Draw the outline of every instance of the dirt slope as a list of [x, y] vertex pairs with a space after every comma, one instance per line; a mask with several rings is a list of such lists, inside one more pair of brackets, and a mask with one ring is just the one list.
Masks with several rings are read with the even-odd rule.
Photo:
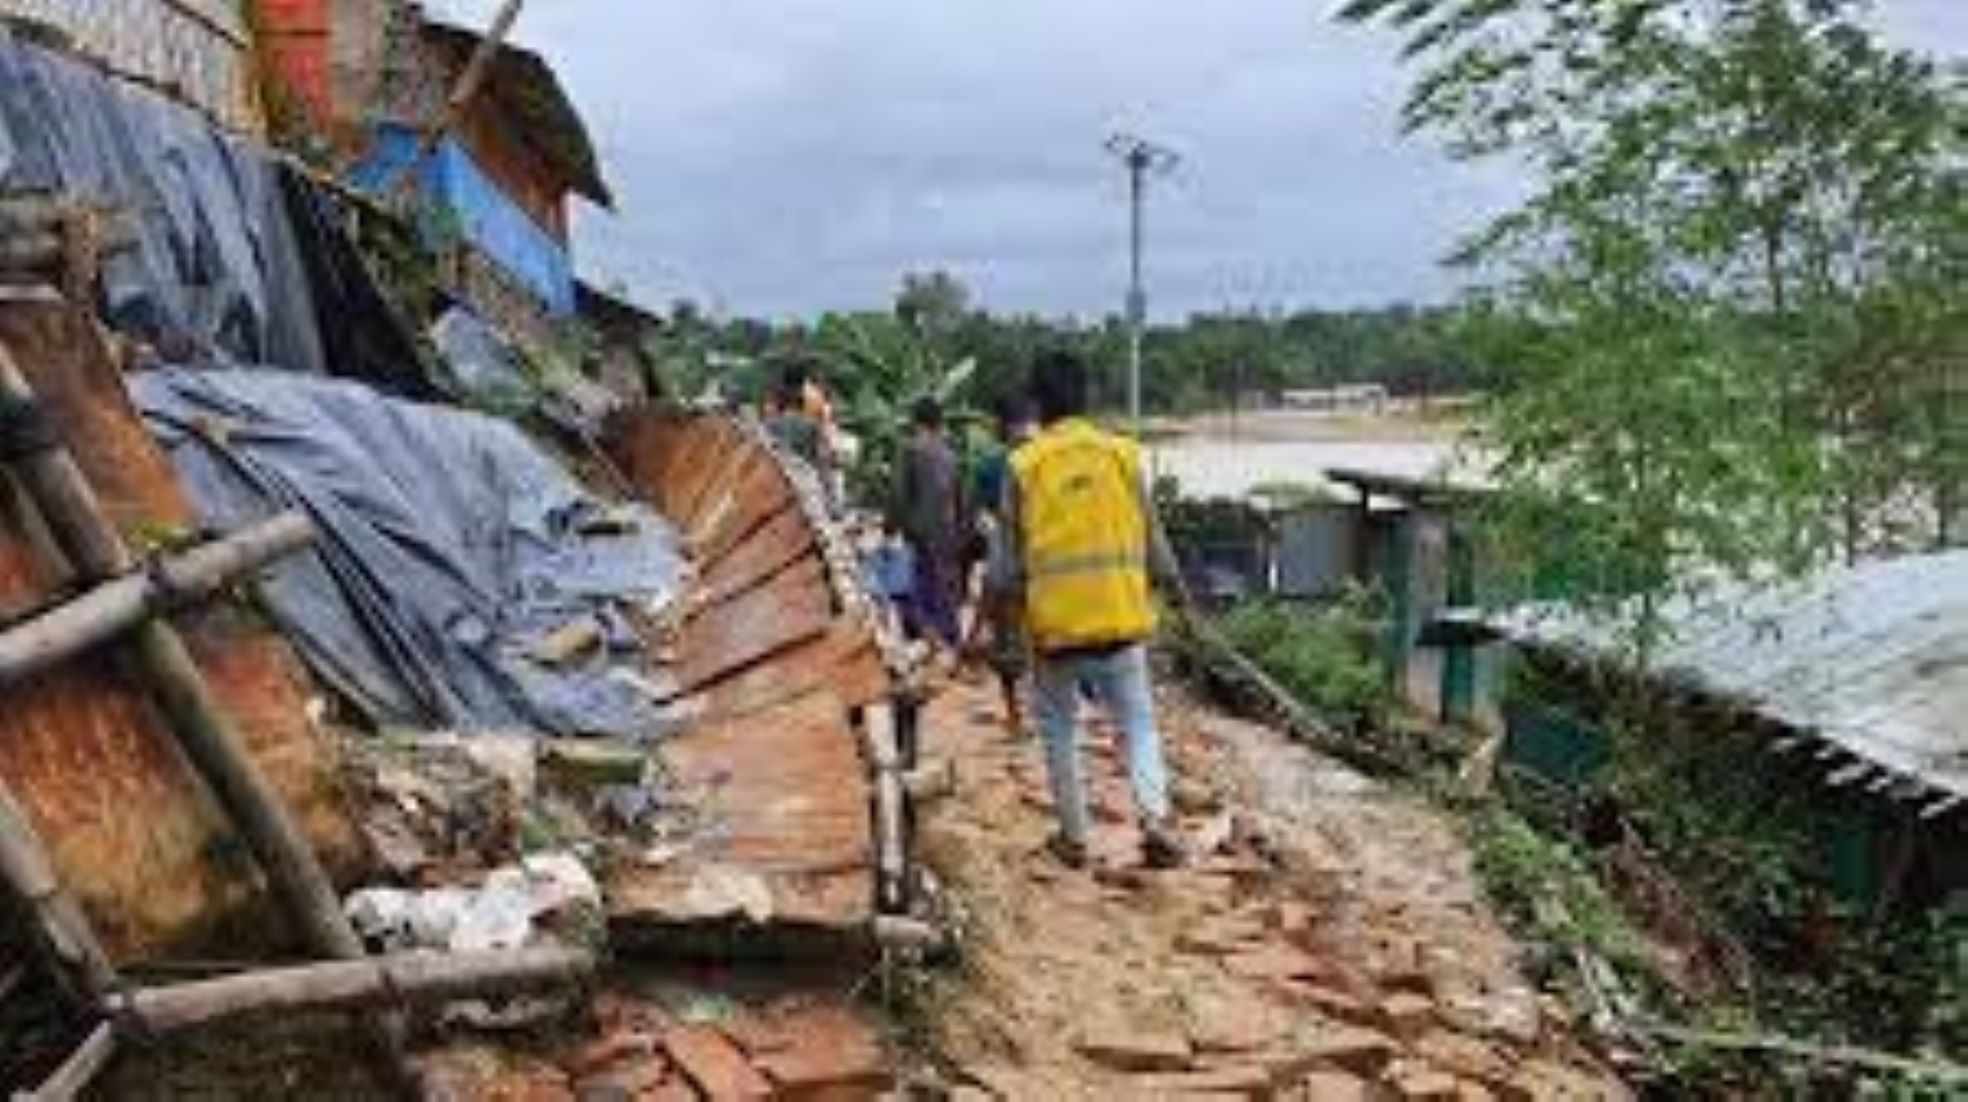
[[1171, 698], [1163, 703], [1185, 828], [1206, 855], [1181, 872], [1144, 873], [1110, 731], [1090, 740], [1099, 831], [1095, 870], [1070, 873], [1038, 852], [1051, 822], [1037, 743], [1005, 736], [983, 691], [959, 684], [934, 702], [925, 754], [956, 763], [959, 790], [927, 813], [921, 848], [964, 916], [967, 938], [961, 973], [933, 1003], [928, 1030], [947, 1075], [970, 1094], [1020, 1098], [1259, 1097], [1620, 1098], [1627, 1092], [1568, 1038], [1557, 1008], [1538, 997], [1515, 969], [1513, 946], [1481, 899], [1465, 848], [1449, 822], [1418, 801], [1369, 784], [1262, 728], [1229, 720]]

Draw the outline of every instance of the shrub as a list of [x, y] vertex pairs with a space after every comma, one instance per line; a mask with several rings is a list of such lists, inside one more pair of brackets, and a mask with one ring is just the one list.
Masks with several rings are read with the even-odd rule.
[[1364, 591], [1355, 590], [1324, 606], [1310, 607], [1275, 601], [1253, 601], [1238, 606], [1224, 619], [1223, 628], [1231, 642], [1308, 708], [1331, 721], [1358, 727], [1379, 725], [1392, 705], [1392, 693], [1387, 672], [1379, 658], [1381, 623], [1377, 600]]

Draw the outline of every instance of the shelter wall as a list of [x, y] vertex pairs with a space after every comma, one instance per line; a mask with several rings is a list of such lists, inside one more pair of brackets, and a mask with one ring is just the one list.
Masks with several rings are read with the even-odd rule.
[[[57, 873], [82, 901], [115, 956], [130, 961], [197, 944], [256, 897], [256, 875], [242, 843], [225, 825], [138, 682], [109, 654], [100, 654], [4, 691], [0, 699], [0, 777], [16, 794], [51, 851]], [[172, 471], [124, 396], [119, 372], [91, 319], [70, 307], [10, 305], [0, 311], [0, 337], [55, 417], [70, 448], [118, 527], [129, 534], [188, 528], [193, 515]], [[241, 730], [252, 756], [296, 813], [332, 868], [351, 870], [361, 859], [356, 834], [338, 798], [332, 753], [308, 715], [308, 681], [292, 651], [263, 621], [239, 608], [219, 607], [178, 620], [219, 701]], [[35, 516], [5, 479], [0, 479], [0, 621], [37, 609], [71, 584], [40, 535]]]
[[121, 77], [155, 88], [196, 107], [231, 130], [255, 134], [263, 133], [264, 123], [255, 76], [253, 38], [240, 0], [0, 0], [0, 20], [50, 31], [67, 49], [93, 59]]

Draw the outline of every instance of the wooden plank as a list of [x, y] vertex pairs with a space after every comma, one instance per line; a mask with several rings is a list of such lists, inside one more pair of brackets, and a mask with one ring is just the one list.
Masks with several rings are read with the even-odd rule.
[[687, 693], [801, 641], [825, 633], [833, 619], [831, 596], [818, 563], [803, 562], [780, 574], [769, 583], [722, 604], [686, 624], [679, 642], [678, 684]]
[[720, 521], [701, 534], [698, 541], [705, 560], [714, 562], [728, 555], [738, 543], [751, 535], [776, 515], [797, 505], [796, 497], [789, 481], [775, 459], [766, 451], [753, 445], [748, 450], [752, 458], [744, 474], [734, 481], [729, 491], [731, 506], [721, 513]]
[[699, 579], [697, 602], [700, 606], [710, 606], [728, 600], [768, 580], [796, 561], [817, 555], [818, 546], [810, 525], [802, 512], [789, 504], [739, 544], [717, 558], [710, 560]]
[[855, 736], [841, 701], [827, 694], [815, 694], [742, 721], [707, 725], [667, 740], [659, 747], [663, 761], [685, 792], [697, 792], [705, 827], [686, 854], [656, 868], [628, 863], [611, 872], [608, 893], [612, 923], [631, 927], [716, 921], [693, 912], [692, 887], [727, 870], [762, 881], [772, 897], [770, 922], [836, 929], [864, 926], [873, 915], [872, 844], [869, 815], [870, 789]]
[[717, 720], [743, 718], [813, 693], [825, 691], [837, 696], [847, 708], [859, 707], [886, 697], [891, 682], [879, 648], [865, 629], [850, 622], [837, 622], [825, 635], [795, 644], [756, 664], [700, 688], [686, 703], [702, 717]]

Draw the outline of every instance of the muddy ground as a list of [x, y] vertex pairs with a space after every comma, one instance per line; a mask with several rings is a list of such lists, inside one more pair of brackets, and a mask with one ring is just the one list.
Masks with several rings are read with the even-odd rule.
[[1041, 850], [1051, 822], [1042, 763], [1034, 740], [1006, 736], [989, 692], [957, 684], [935, 703], [925, 753], [956, 763], [959, 790], [925, 817], [921, 852], [943, 879], [966, 936], [958, 970], [924, 1001], [919, 1028], [942, 1073], [959, 1095], [1017, 1098], [1259, 1097], [1368, 1098], [1621, 1098], [1628, 1093], [1570, 1034], [1564, 1008], [1534, 991], [1517, 968], [1516, 948], [1483, 899], [1466, 846], [1449, 818], [1424, 803], [1326, 762], [1271, 730], [1223, 717], [1171, 693], [1162, 700], [1183, 823], [1198, 856], [1183, 872], [1144, 872], [1112, 731], [1091, 738], [1098, 832], [1094, 869], [1070, 872]]
[[[1052, 816], [1037, 742], [1002, 729], [993, 692], [961, 681], [944, 687], [928, 708], [924, 757], [953, 765], [955, 790], [924, 808], [917, 848], [935, 874], [959, 935], [953, 959], [924, 968], [713, 962], [687, 966], [618, 959], [584, 1008], [500, 1033], [426, 1032], [418, 1061], [434, 1098], [461, 1100], [942, 1097], [1028, 1099], [1230, 1098], [1615, 1099], [1628, 1092], [1573, 1036], [1565, 1010], [1524, 981], [1514, 945], [1486, 904], [1453, 820], [1422, 801], [1331, 764], [1268, 728], [1228, 718], [1171, 691], [1161, 700], [1183, 826], [1195, 856], [1186, 870], [1144, 871], [1113, 733], [1096, 725], [1089, 743], [1098, 831], [1093, 869], [1070, 871], [1041, 850]], [[354, 1046], [326, 1021], [309, 1030], [228, 1028], [193, 1045], [124, 1062], [109, 1093], [116, 1097], [376, 1097], [380, 1090]]]

